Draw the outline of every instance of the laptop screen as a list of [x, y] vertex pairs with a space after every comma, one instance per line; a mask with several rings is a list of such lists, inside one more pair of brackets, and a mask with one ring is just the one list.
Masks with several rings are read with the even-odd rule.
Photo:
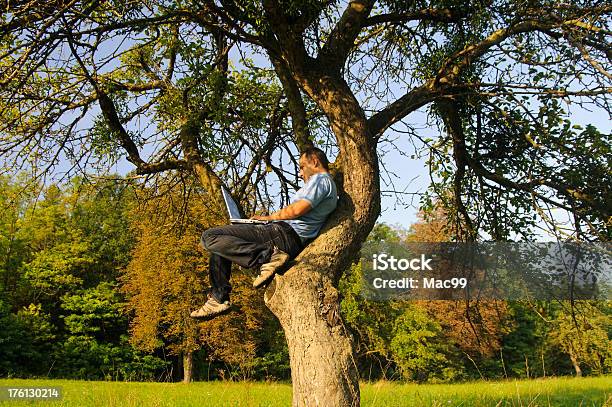
[[230, 219], [240, 219], [241, 217], [240, 213], [237, 206], [235, 202], [225, 187], [222, 187], [223, 198], [224, 198]]

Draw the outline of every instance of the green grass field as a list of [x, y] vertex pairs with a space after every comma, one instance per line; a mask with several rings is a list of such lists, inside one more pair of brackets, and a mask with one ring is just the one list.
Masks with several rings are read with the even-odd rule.
[[[447, 385], [430, 385], [402, 384], [387, 382], [361, 384], [362, 406], [522, 406], [526, 407], [547, 406], [612, 406], [612, 377], [581, 378], [562, 378], [522, 381], [477, 382]], [[0, 386], [62, 386], [63, 399], [59, 401], [0, 401], [1, 406], [34, 405], [71, 406], [75, 407], [94, 406], [208, 406], [220, 407], [229, 406], [286, 406], [291, 404], [291, 388], [289, 384], [252, 382], [199, 382], [186, 385], [181, 383], [94, 382], [63, 380], [34, 380], [0, 379]]]

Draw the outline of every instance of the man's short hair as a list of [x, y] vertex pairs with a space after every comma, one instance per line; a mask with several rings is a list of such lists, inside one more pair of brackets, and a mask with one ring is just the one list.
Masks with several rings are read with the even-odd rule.
[[325, 154], [321, 149], [314, 147], [308, 147], [310, 148], [306, 148], [302, 153], [301, 156], [306, 156], [306, 158], [311, 159], [314, 157], [318, 158], [317, 159], [322, 165], [326, 170], [329, 170], [329, 161]]

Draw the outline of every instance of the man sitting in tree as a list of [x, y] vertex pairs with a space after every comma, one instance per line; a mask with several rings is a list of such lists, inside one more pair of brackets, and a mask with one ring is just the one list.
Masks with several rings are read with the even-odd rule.
[[328, 160], [324, 152], [317, 148], [309, 148], [301, 154], [299, 161], [300, 167], [300, 176], [306, 184], [294, 195], [291, 204], [268, 216], [253, 216], [252, 219], [273, 221], [267, 224], [235, 224], [207, 229], [202, 235], [201, 244], [210, 253], [209, 264], [209, 276], [212, 287], [209, 292], [207, 302], [197, 310], [191, 313], [191, 317], [209, 319], [230, 310], [229, 295], [231, 291], [230, 278], [232, 262], [246, 268], [260, 268], [260, 274], [254, 279], [253, 286], [259, 288], [271, 280], [277, 272], [300, 253], [308, 242], [316, 237], [328, 216], [336, 208], [338, 196], [336, 186], [329, 172]]

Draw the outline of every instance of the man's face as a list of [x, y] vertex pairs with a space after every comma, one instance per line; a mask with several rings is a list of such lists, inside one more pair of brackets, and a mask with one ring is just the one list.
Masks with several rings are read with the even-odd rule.
[[299, 175], [306, 183], [310, 177], [315, 173], [318, 167], [318, 160], [314, 157], [309, 159], [307, 156], [303, 155], [299, 158], [300, 170]]

